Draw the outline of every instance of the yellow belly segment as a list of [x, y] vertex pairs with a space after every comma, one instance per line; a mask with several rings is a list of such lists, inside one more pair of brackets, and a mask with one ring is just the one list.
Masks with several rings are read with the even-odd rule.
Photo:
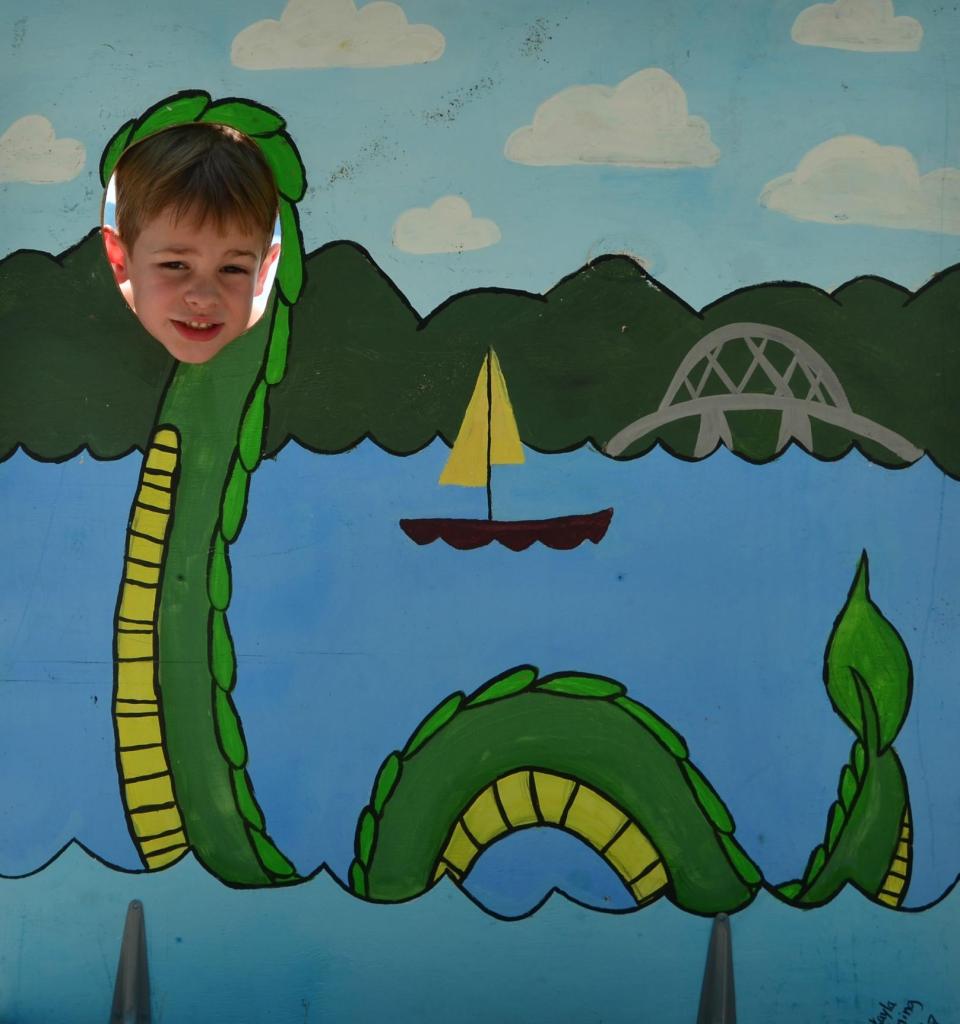
[[157, 626], [159, 589], [179, 459], [179, 437], [175, 430], [163, 426], [156, 431], [148, 449], [128, 528], [122, 581], [115, 625], [115, 679], [113, 712], [120, 767], [121, 792], [134, 839], [146, 868], [153, 870], [167, 866], [180, 858], [189, 850], [166, 753], [157, 678], [158, 662]]
[[660, 854], [641, 827], [604, 795], [584, 783], [558, 774], [536, 770], [519, 770], [501, 777], [477, 794], [454, 824], [443, 851], [436, 863], [433, 875], [434, 882], [446, 873], [459, 882], [464, 878], [485, 848], [510, 832], [537, 825], [559, 827], [585, 841], [610, 864], [640, 905], [651, 902], [670, 882]]
[[904, 899], [909, 878], [912, 853], [912, 828], [908, 805], [904, 811], [898, 844], [887, 875], [876, 898], [884, 904], [894, 908], [900, 907]]

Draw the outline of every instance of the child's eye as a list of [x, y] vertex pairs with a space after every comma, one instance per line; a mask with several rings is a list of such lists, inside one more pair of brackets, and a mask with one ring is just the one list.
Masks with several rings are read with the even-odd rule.
[[250, 270], [246, 267], [237, 265], [229, 265], [222, 268], [225, 273], [232, 274], [248, 274]]
[[185, 269], [185, 264], [181, 261], [166, 261], [159, 264], [162, 269], [177, 270]]

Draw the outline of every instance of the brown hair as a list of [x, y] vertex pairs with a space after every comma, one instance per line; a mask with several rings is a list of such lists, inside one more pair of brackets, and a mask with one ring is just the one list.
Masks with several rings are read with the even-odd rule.
[[131, 146], [121, 157], [116, 168], [116, 228], [121, 238], [131, 250], [144, 225], [163, 212], [170, 211], [175, 219], [194, 216], [201, 225], [211, 220], [221, 232], [231, 224], [264, 237], [264, 252], [272, 238], [278, 205], [277, 187], [273, 173], [256, 143], [234, 129], [218, 124], [192, 123], [166, 129]]

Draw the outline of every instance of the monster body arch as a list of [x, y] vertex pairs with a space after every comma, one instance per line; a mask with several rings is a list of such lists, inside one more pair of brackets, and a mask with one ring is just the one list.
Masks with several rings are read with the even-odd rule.
[[651, 711], [628, 697], [622, 684], [602, 677], [563, 674], [539, 678], [535, 669], [525, 665], [487, 683], [469, 697], [455, 693], [425, 720], [404, 749], [389, 755], [377, 777], [370, 805], [360, 817], [350, 883], [357, 893], [378, 901], [404, 900], [420, 894], [444, 874], [462, 881], [485, 848], [516, 830], [543, 825], [564, 829], [582, 839], [611, 865], [640, 905], [664, 892], [681, 905], [704, 913], [740, 907], [751, 901], [762, 876], [733, 837], [734, 823], [725, 805], [689, 759], [685, 741]]

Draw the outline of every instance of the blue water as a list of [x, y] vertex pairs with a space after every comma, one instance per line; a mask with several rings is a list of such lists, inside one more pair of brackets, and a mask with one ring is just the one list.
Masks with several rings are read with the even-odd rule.
[[[144, 903], [155, 1024], [287, 1024], [383, 1021], [404, 1024], [519, 1022], [534, 1024], [657, 1022], [687, 1024], [695, 1019], [711, 922], [678, 911], [663, 900], [644, 910], [618, 915], [586, 910], [558, 896], [526, 920], [506, 922], [487, 916], [450, 884], [442, 884], [419, 900], [396, 906], [368, 905], [347, 894], [326, 874], [294, 889], [238, 891], [225, 888], [190, 860], [154, 875], [130, 875], [106, 868], [73, 846], [46, 870], [25, 879], [0, 880], [0, 1019], [11, 1024], [83, 1024], [107, 1019], [127, 901], [136, 898]], [[924, 1012], [943, 1024], [960, 1018], [960, 983], [950, 966], [960, 954], [960, 899], [956, 893], [930, 911], [915, 916], [881, 909], [849, 890], [825, 910], [798, 912], [765, 895], [731, 919], [738, 1021], [742, 1024], [770, 1024], [775, 1021], [867, 1024], [883, 1001], [922, 1001]]]
[[[916, 860], [907, 904], [918, 907], [942, 895], [960, 869], [960, 788], [955, 738], [960, 730], [955, 668], [960, 661], [960, 488], [927, 461], [894, 473], [854, 455], [824, 464], [793, 450], [769, 466], [753, 467], [724, 451], [693, 465], [657, 452], [633, 463], [617, 464], [588, 449], [562, 456], [528, 455], [528, 464], [496, 471], [497, 514], [510, 518], [616, 509], [607, 539], [566, 553], [535, 547], [517, 554], [495, 546], [472, 552], [413, 545], [396, 526], [403, 516], [483, 515], [483, 493], [435, 486], [447, 450], [440, 444], [402, 460], [367, 444], [342, 456], [320, 457], [290, 445], [254, 477], [245, 529], [231, 552], [235, 585], [230, 620], [239, 655], [238, 702], [251, 755], [249, 767], [272, 834], [305, 874], [324, 861], [342, 880], [352, 857], [354, 827], [383, 756], [403, 744], [428, 711], [454, 689], [470, 690], [512, 665], [531, 661], [545, 673], [574, 668], [615, 677], [685, 736], [693, 759], [726, 801], [737, 822], [737, 838], [773, 883], [797, 876], [819, 839], [853, 735], [833, 713], [821, 682], [823, 649], [864, 547], [870, 552], [872, 596], [908, 643], [916, 673], [912, 707], [896, 745], [910, 780]], [[0, 604], [0, 875], [34, 871], [74, 836], [115, 865], [137, 865], [118, 801], [110, 712], [111, 628], [127, 517], [140, 459], [100, 464], [86, 457], [48, 466], [18, 455], [0, 467], [0, 562], [5, 578]], [[565, 836], [531, 832], [482, 857], [470, 882], [476, 897], [501, 914], [522, 913], [554, 885], [597, 907], [622, 905], [623, 889], [606, 867]]]

